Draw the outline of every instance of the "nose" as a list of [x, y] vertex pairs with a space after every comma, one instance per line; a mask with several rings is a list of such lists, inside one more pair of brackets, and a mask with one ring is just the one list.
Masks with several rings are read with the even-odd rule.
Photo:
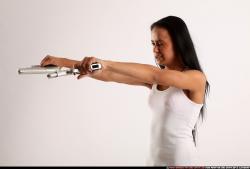
[[153, 52], [156, 53], [160, 52], [159, 51], [159, 49], [157, 45], [156, 44], [153, 48]]

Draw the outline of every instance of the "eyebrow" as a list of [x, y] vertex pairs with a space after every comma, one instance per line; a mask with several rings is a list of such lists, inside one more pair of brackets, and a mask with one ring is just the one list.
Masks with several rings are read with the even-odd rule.
[[[158, 42], [163, 42], [163, 40], [159, 39], [160, 40], [155, 40]], [[151, 42], [154, 42], [152, 39]]]
[[[162, 42], [164, 41], [161, 39], [155, 41]], [[154, 42], [154, 40], [151, 40], [151, 42]]]

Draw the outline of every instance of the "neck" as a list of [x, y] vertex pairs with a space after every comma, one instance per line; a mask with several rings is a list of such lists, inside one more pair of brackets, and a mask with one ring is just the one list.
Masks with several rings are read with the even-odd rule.
[[182, 71], [185, 69], [185, 66], [179, 62], [176, 61], [171, 64], [167, 65], [166, 65], [168, 69]]

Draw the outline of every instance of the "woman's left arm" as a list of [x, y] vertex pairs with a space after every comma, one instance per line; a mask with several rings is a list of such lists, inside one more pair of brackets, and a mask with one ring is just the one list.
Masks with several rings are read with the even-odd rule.
[[194, 91], [202, 89], [206, 80], [205, 75], [201, 72], [197, 70], [190, 70], [183, 72], [176, 70], [165, 69], [161, 69], [155, 66], [147, 64], [128, 62], [119, 62], [107, 60], [104, 60], [105, 63], [108, 70], [127, 75], [131, 76], [138, 79], [143, 82], [151, 84], [158, 84], [166, 86], [173, 86], [184, 89], [188, 89]]
[[106, 67], [106, 69], [112, 72], [115, 72], [133, 77], [140, 80], [140, 81], [151, 84], [155, 83], [155, 75], [159, 72], [160, 68], [157, 67], [152, 65], [139, 63], [129, 62], [120, 62], [108, 60], [104, 60]]

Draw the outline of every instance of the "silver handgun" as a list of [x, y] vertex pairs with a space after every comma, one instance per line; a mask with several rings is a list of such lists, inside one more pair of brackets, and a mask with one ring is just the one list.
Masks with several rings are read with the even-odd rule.
[[[34, 66], [23, 68], [19, 68], [18, 70], [18, 74], [47, 74], [47, 77], [50, 78], [54, 78], [67, 75], [73, 75], [80, 74], [80, 71], [77, 69], [76, 68], [60, 67], [53, 65], [44, 66], [36, 65], [32, 65]], [[100, 63], [95, 62], [90, 65], [90, 69], [93, 71], [101, 69], [102, 67]]]

